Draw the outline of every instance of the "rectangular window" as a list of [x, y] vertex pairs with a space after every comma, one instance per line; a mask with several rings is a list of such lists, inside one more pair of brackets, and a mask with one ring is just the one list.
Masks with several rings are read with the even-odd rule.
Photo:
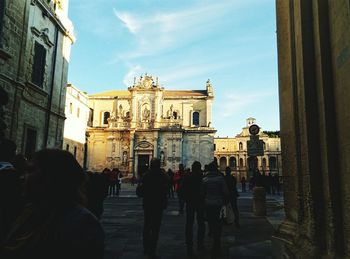
[[69, 144], [66, 144], [66, 151], [69, 151]]
[[74, 146], [74, 156], [76, 159], [77, 152], [77, 148], [78, 147]]
[[37, 134], [36, 130], [29, 128], [27, 128], [26, 133], [25, 150], [25, 157], [29, 159], [31, 158], [34, 153], [36, 149]]
[[5, 0], [1, 0], [0, 3], [0, 47], [2, 47], [2, 34], [4, 22], [5, 6], [6, 1]]
[[80, 108], [77, 108], [77, 116], [79, 119], [80, 113]]
[[33, 65], [32, 78], [32, 82], [38, 86], [43, 87], [44, 76], [45, 72], [46, 56], [46, 49], [42, 45], [37, 42], [35, 42], [34, 57]]

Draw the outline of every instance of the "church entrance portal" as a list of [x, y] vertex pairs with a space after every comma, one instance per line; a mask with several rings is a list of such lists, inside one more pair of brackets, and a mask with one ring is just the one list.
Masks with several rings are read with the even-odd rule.
[[144, 155], [144, 154], [142, 155], [138, 155], [138, 168], [137, 172], [139, 177], [142, 177], [144, 173], [145, 173], [149, 166], [149, 155]]

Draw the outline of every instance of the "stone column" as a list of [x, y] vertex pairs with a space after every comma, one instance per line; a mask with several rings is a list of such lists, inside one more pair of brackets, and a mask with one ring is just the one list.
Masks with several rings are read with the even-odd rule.
[[349, 2], [345, 0], [332, 1], [304, 0], [287, 1], [277, 0], [277, 23], [279, 82], [283, 176], [286, 219], [279, 229], [279, 236], [284, 243], [284, 257], [289, 258], [350, 258], [350, 192], [348, 185], [350, 178], [349, 170], [350, 144], [350, 110], [348, 106], [350, 83], [350, 58], [349, 45], [350, 39]]

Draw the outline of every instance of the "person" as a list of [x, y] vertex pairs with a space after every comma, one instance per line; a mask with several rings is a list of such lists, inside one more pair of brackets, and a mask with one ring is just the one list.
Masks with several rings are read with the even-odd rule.
[[173, 171], [169, 168], [167, 172], [168, 177], [169, 181], [168, 192], [168, 198], [174, 198], [174, 175]]
[[131, 186], [134, 186], [136, 182], [136, 175], [135, 177], [134, 173], [131, 179]]
[[237, 204], [237, 200], [239, 196], [237, 189], [237, 182], [235, 177], [231, 175], [231, 169], [230, 167], [226, 167], [225, 172], [225, 174], [224, 178], [228, 189], [229, 194], [229, 198], [230, 204], [231, 204], [235, 219], [234, 221], [237, 228], [239, 228], [240, 227], [239, 222], [239, 212]]
[[241, 182], [242, 192], [246, 192], [246, 178], [244, 176], [241, 178]]
[[138, 196], [141, 196], [143, 199], [144, 221], [143, 236], [143, 242], [144, 254], [149, 256], [151, 259], [159, 258], [156, 254], [156, 250], [162, 218], [163, 211], [167, 206], [167, 190], [168, 184], [166, 176], [161, 170], [160, 165], [160, 160], [157, 158], [152, 158], [150, 165], [150, 169], [145, 173], [140, 182], [138, 188]]
[[179, 204], [179, 213], [182, 214], [184, 213], [184, 206], [185, 202], [183, 194], [183, 187], [182, 189], [183, 182], [185, 175], [184, 165], [183, 164], [179, 164], [179, 169], [175, 174], [174, 176], [175, 190], [176, 191]]
[[184, 189], [184, 198], [186, 202], [186, 225], [185, 230], [187, 250], [187, 256], [194, 257], [193, 246], [193, 230], [194, 218], [196, 214], [198, 230], [197, 228], [197, 247], [199, 251], [204, 248], [205, 221], [204, 218], [204, 198], [202, 182], [203, 175], [200, 162], [196, 161], [192, 164], [192, 169], [188, 175], [184, 179], [183, 187]]
[[35, 153], [29, 165], [25, 186], [25, 194], [28, 202], [14, 223], [8, 235], [0, 247], [0, 258], [49, 258], [53, 259], [64, 258], [78, 258], [101, 259], [104, 257], [104, 232], [102, 227], [98, 220], [89, 210], [84, 207], [86, 201], [82, 193], [82, 187], [85, 180], [85, 174], [81, 167], [72, 154], [67, 151], [56, 149], [45, 149]]
[[111, 170], [107, 168], [106, 167], [103, 171], [103, 174], [106, 174], [108, 177], [109, 188], [108, 195], [110, 197], [116, 196], [117, 180], [118, 180], [117, 171], [115, 169]]
[[216, 256], [221, 254], [221, 237], [222, 227], [221, 223], [220, 216], [221, 207], [227, 203], [229, 194], [224, 178], [218, 170], [217, 163], [214, 161], [208, 165], [208, 171], [203, 180], [203, 188], [205, 203], [205, 211], [211, 236], [213, 239], [213, 244], [211, 252], [212, 257], [216, 258]]
[[116, 169], [115, 167], [114, 171], [116, 172], [116, 196], [119, 196], [121, 189], [122, 183], [122, 179], [123, 175], [122, 174], [117, 167]]
[[24, 204], [24, 199], [22, 195], [22, 189], [23, 191], [19, 170], [15, 168], [15, 161], [16, 145], [13, 141], [6, 139], [2, 139], [0, 142], [0, 242], [3, 241], [10, 230], [10, 227], [14, 222], [16, 218], [20, 212]]
[[86, 174], [87, 174], [88, 178], [86, 190], [87, 194], [87, 209], [88, 209], [99, 219], [100, 219], [103, 213], [104, 209], [104, 201], [108, 194], [108, 180], [106, 176], [106, 175], [95, 172], [88, 171]]

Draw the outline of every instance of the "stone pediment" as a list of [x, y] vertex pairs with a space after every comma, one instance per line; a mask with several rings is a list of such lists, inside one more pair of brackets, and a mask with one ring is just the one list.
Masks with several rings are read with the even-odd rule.
[[160, 87], [159, 86], [158, 76], [155, 81], [152, 76], [146, 74], [142, 76], [141, 75], [138, 81], [136, 81], [136, 77], [135, 76], [134, 81], [133, 88], [143, 89], [147, 90]]
[[147, 141], [142, 141], [138, 143], [137, 144], [135, 148], [135, 150], [153, 150], [153, 145]]

